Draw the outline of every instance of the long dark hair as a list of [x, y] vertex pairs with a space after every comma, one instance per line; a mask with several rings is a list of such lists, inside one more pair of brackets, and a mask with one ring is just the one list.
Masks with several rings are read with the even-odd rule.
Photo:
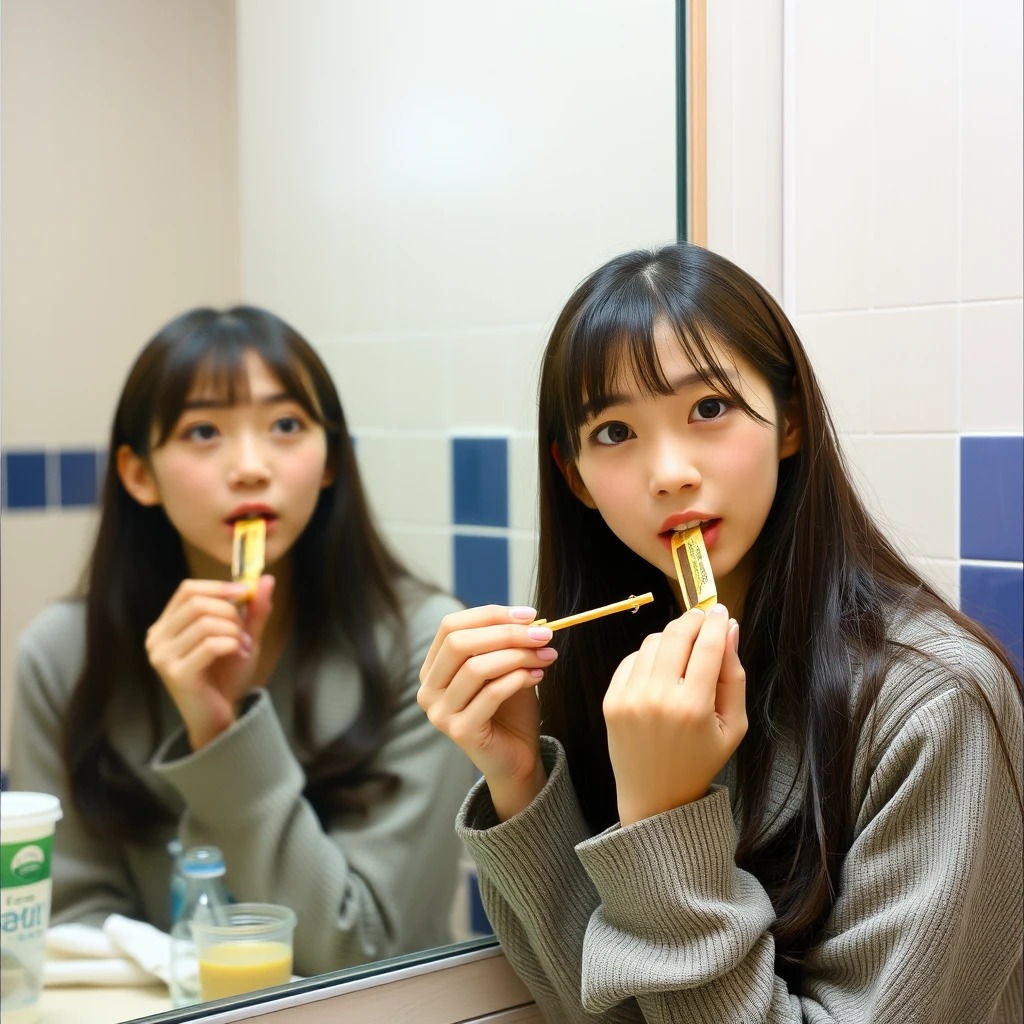
[[[800, 452], [781, 461], [776, 497], [753, 551], [754, 566], [743, 608], [740, 655], [753, 688], [748, 691], [749, 729], [737, 755], [738, 806], [742, 817], [736, 862], [759, 876], [772, 898], [777, 917], [773, 928], [779, 971], [793, 976], [831, 911], [842, 862], [852, 840], [851, 791], [856, 744], [890, 665], [914, 651], [886, 637], [893, 613], [939, 612], [995, 653], [1021, 690], [1020, 676], [999, 643], [982, 628], [942, 600], [876, 528], [851, 483], [818, 382], [791, 324], [766, 290], [731, 262], [697, 245], [677, 244], [620, 256], [599, 269], [578, 287], [556, 322], [544, 357], [539, 404], [540, 482], [540, 544], [537, 603], [539, 614], [552, 618], [650, 590], [657, 600], [633, 616], [620, 616], [567, 631], [560, 636], [560, 656], [540, 691], [544, 731], [562, 741], [584, 815], [592, 829], [601, 831], [617, 819], [615, 786], [602, 711], [603, 694], [619, 661], [679, 612], [665, 576], [621, 543], [596, 512], [574, 497], [551, 451], [554, 443], [563, 463], [577, 460], [586, 406], [600, 405], [617, 373], [629, 373], [648, 396], [672, 394], [655, 350], [654, 325], [666, 325], [707, 384], [759, 420], [722, 368], [713, 346], [716, 342], [754, 367], [768, 382], [780, 415], [796, 395], [803, 413]], [[783, 742], [778, 723], [786, 723], [801, 750], [801, 811], [780, 836], [763, 842], [770, 808], [769, 772]], [[851, 691], [858, 667], [863, 674], [858, 700]], [[1001, 731], [998, 737], [1011, 774], [1015, 772]]]
[[146, 658], [144, 638], [189, 570], [180, 537], [161, 507], [143, 507], [128, 494], [116, 471], [117, 451], [126, 444], [142, 459], [165, 442], [183, 410], [196, 373], [208, 373], [227, 403], [235, 402], [245, 385], [244, 356], [251, 350], [262, 358], [286, 391], [326, 433], [328, 463], [334, 470], [334, 483], [321, 492], [314, 513], [292, 550], [292, 633], [296, 662], [293, 715], [297, 740], [304, 750], [314, 750], [311, 715], [317, 669], [328, 648], [341, 644], [355, 660], [362, 680], [361, 709], [350, 727], [313, 754], [305, 765], [305, 794], [323, 823], [334, 815], [365, 810], [371, 788], [393, 789], [398, 780], [371, 772], [370, 765], [383, 740], [392, 705], [393, 680], [407, 658], [408, 637], [396, 584], [411, 577], [385, 546], [371, 522], [338, 394], [326, 368], [310, 345], [290, 326], [266, 310], [242, 305], [222, 312], [207, 308], [188, 311], [164, 327], [142, 350], [129, 374], [114, 417], [97, 539], [82, 585], [86, 607], [86, 662], [70, 701], [64, 724], [62, 752], [73, 800], [88, 827], [103, 836], [142, 843], [166, 820], [166, 812], [111, 742], [109, 727], [117, 698], [144, 702], [153, 748], [160, 737], [162, 684]]

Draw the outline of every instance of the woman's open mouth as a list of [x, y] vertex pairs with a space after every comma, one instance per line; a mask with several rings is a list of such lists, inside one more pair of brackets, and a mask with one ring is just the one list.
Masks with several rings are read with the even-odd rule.
[[659, 539], [666, 549], [671, 551], [671, 540], [674, 533], [693, 528], [700, 527], [705, 546], [708, 550], [712, 547], [718, 537], [722, 520], [718, 517], [706, 520], [695, 520], [680, 524], [659, 534]]

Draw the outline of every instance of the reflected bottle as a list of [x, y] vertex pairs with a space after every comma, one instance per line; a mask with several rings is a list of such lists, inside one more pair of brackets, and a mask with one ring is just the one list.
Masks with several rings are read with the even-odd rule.
[[170, 925], [172, 926], [177, 923], [181, 916], [187, 887], [182, 867], [182, 860], [183, 846], [180, 840], [176, 838], [168, 842], [167, 849], [171, 859], [171, 867], [169, 887], [170, 903]]
[[178, 1007], [190, 1005], [201, 1001], [199, 969], [192, 929], [192, 921], [216, 923], [224, 923], [224, 910], [228, 903], [224, 882], [225, 866], [221, 850], [213, 845], [189, 849], [182, 859], [182, 872], [185, 882], [185, 894], [180, 916], [171, 928], [170, 993], [173, 1006]]

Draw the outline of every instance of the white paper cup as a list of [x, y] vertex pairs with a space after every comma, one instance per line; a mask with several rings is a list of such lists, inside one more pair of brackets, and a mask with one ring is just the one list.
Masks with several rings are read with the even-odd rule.
[[39, 1019], [46, 931], [48, 926], [51, 894], [51, 856], [55, 824], [63, 816], [58, 798], [47, 794], [24, 792], [2, 792], [0, 796], [0, 960], [0, 1011], [4, 1024], [31, 1024]]

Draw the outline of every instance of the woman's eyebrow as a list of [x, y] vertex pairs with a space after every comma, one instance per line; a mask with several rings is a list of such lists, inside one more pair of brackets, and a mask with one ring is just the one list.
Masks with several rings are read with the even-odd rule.
[[[605, 409], [613, 406], [628, 404], [635, 400], [636, 396], [620, 393], [610, 393], [597, 400], [584, 404], [582, 410], [584, 422], [598, 415]], [[714, 380], [719, 374], [708, 369], [702, 373], [695, 370], [677, 377], [669, 381], [669, 386], [673, 393], [701, 384], [706, 384], [707, 379]], [[722, 375], [735, 382], [739, 382], [739, 374], [734, 370], [727, 370]]]
[[[218, 399], [200, 399], [188, 400], [184, 406], [184, 410], [209, 409], [219, 409], [226, 408], [239, 403], [231, 403]], [[254, 404], [265, 405], [270, 405], [293, 401], [292, 396], [285, 392], [280, 392], [261, 397]]]

